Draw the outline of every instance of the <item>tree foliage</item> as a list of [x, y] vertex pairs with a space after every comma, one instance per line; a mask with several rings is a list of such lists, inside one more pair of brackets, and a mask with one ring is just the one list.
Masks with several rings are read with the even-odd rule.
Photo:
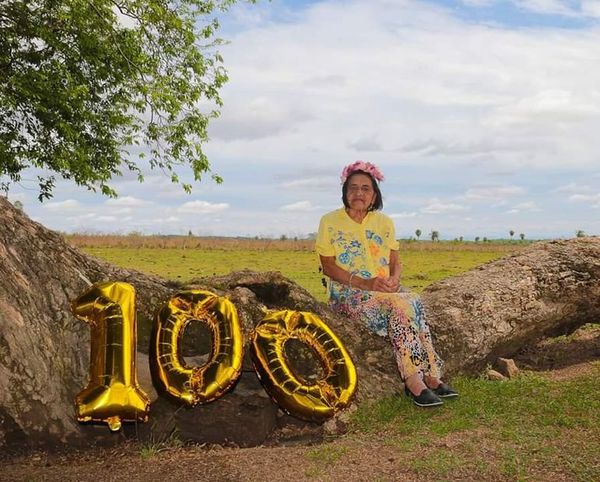
[[[108, 181], [131, 170], [142, 182], [145, 166], [162, 170], [189, 192], [192, 186], [179, 180], [180, 170], [190, 168], [196, 181], [211, 170], [201, 145], [207, 140], [207, 122], [219, 114], [217, 110], [222, 104], [218, 89], [228, 80], [217, 48], [221, 41], [214, 36], [219, 24], [213, 15], [233, 4], [234, 0], [0, 0], [0, 181], [4, 189], [21, 180], [22, 172], [31, 166], [51, 172], [38, 176], [39, 198], [50, 198], [57, 174], [78, 184], [111, 196], [117, 195]], [[213, 180], [222, 181], [217, 175], [212, 174]]]

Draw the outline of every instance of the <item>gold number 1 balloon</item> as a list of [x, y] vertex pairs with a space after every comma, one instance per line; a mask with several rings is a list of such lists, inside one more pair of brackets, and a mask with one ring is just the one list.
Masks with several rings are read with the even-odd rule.
[[77, 417], [79, 421], [99, 421], [106, 422], [112, 431], [120, 430], [122, 421], [148, 421], [149, 398], [137, 382], [136, 357], [136, 333], [135, 290], [130, 284], [119, 282], [101, 282], [93, 285], [72, 303], [72, 311], [76, 317], [88, 323], [91, 328], [91, 349], [89, 383], [76, 397]]

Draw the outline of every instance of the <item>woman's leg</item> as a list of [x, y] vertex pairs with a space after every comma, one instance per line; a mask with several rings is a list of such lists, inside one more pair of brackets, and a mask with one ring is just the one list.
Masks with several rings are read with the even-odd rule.
[[[441, 376], [443, 363], [433, 346], [433, 344], [430, 330], [426, 321], [425, 311], [420, 298], [415, 295], [411, 295], [412, 297], [411, 302], [413, 306], [415, 316], [414, 321], [417, 328], [420, 341], [427, 360], [427, 367], [424, 371], [425, 378], [431, 380], [436, 386]], [[437, 383], [433, 380], [438, 379]]]
[[432, 377], [439, 378], [441, 370], [441, 361], [433, 348], [430, 331], [426, 323], [422, 304], [420, 300], [415, 294], [409, 292], [389, 293], [369, 292], [347, 288], [344, 285], [337, 296], [330, 296], [329, 304], [332, 309], [350, 318], [361, 322], [371, 331], [381, 336], [388, 335], [391, 342], [397, 365], [401, 378], [413, 393], [418, 393], [426, 387], [422, 380], [425, 376], [430, 382]]
[[380, 300], [382, 308], [386, 313], [388, 321], [388, 333], [394, 352], [399, 372], [403, 380], [408, 382], [409, 387], [418, 380], [422, 380], [424, 374], [430, 374], [431, 356], [427, 342], [427, 337], [422, 334], [421, 321], [415, 309], [419, 307], [413, 301], [411, 297], [395, 295], [386, 295]]
[[386, 312], [388, 323], [388, 333], [394, 352], [399, 371], [404, 382], [413, 393], [417, 393], [425, 387], [423, 381], [427, 382], [429, 386], [435, 388], [439, 382], [441, 374], [442, 362], [433, 347], [430, 330], [426, 322], [423, 306], [418, 296], [407, 292], [403, 292], [393, 295], [375, 296], [380, 299], [382, 310]]

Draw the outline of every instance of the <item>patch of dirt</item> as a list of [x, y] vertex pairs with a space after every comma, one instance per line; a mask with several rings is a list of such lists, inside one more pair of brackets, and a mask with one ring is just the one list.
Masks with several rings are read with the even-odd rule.
[[[212, 446], [190, 446], [179, 448], [154, 447], [158, 450], [150, 454], [152, 447], [141, 447], [134, 443], [126, 443], [113, 448], [100, 448], [62, 453], [35, 453], [6, 459], [1, 463], [0, 480], [21, 481], [135, 481], [175, 480], [179, 482], [196, 481], [239, 481], [256, 482], [279, 481], [342, 481], [347, 482], [372, 480], [389, 481], [410, 481], [430, 480], [427, 473], [428, 454], [435, 459], [443, 455], [460, 460], [447, 475], [448, 480], [500, 480], [510, 480], [498, 467], [502, 463], [494, 447], [486, 447], [486, 434], [478, 430], [457, 432], [444, 437], [407, 446], [405, 441], [384, 432], [373, 434], [348, 435], [324, 444], [310, 444], [310, 434], [296, 438], [291, 434], [280, 434], [286, 445], [243, 448]], [[600, 325], [586, 325], [569, 336], [545, 340], [520, 352], [513, 358], [519, 368], [536, 371], [558, 381], [573, 379], [592, 371], [600, 358]], [[488, 469], [478, 467], [469, 462], [469, 455], [474, 448], [486, 454]], [[559, 466], [550, 471], [553, 481], [572, 480]]]

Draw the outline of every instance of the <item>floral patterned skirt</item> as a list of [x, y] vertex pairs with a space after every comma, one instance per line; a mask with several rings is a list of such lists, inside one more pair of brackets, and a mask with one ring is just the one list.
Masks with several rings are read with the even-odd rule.
[[404, 381], [411, 376], [419, 373], [437, 378], [441, 377], [442, 362], [433, 347], [430, 330], [427, 325], [423, 306], [418, 296], [401, 288], [398, 293], [387, 293], [368, 291], [352, 288], [334, 281], [329, 282], [329, 304], [332, 309], [352, 320], [363, 324], [372, 332], [381, 336], [388, 336], [391, 342], [400, 375]]

